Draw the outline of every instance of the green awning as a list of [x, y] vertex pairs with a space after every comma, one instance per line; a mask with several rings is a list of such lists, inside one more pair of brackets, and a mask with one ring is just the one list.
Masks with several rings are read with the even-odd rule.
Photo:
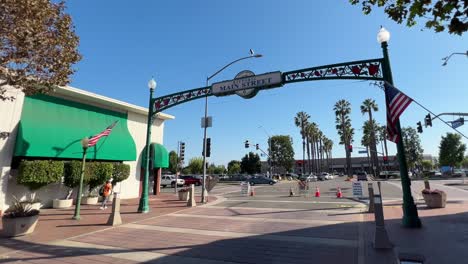
[[[150, 146], [150, 167], [157, 168], [168, 168], [169, 166], [169, 154], [167, 150], [163, 145], [156, 143], [151, 143]], [[146, 148], [144, 148], [141, 154], [142, 155], [142, 159], [141, 166], [143, 169], [145, 166], [145, 162], [146, 158], [145, 153]]]
[[136, 160], [136, 145], [128, 130], [127, 123], [127, 114], [108, 110], [93, 106], [45, 95], [37, 95], [25, 98], [17, 136], [14, 155], [24, 157], [71, 158], [82, 158], [81, 138], [95, 135], [103, 131], [114, 122], [118, 121], [109, 136], [101, 138], [95, 146], [88, 148], [87, 159], [126, 161]]

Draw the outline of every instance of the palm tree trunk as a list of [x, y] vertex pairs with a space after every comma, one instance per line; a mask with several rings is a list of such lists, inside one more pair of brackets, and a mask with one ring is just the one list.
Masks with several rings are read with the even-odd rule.
[[371, 151], [371, 155], [373, 166], [372, 170], [374, 174], [375, 177], [378, 177], [379, 171], [378, 155], [377, 150], [377, 146], [375, 134], [373, 120], [372, 115], [372, 111], [373, 110], [369, 109], [369, 121], [372, 129], [371, 130], [371, 135], [370, 133], [371, 139], [371, 145], [370, 147]]
[[317, 166], [316, 164], [317, 173], [321, 172], [320, 171], [320, 157], [319, 142], [317, 138], [315, 139], [316, 149], [316, 153], [317, 153], [316, 158], [316, 162]]
[[[308, 171], [307, 176], [310, 172], [310, 149], [309, 138], [310, 137], [306, 136], [307, 151], [308, 163], [307, 162]], [[305, 173], [304, 171], [303, 175]]]
[[302, 141], [303, 145], [303, 158], [302, 162], [303, 160], [302, 165], [302, 173], [304, 173], [305, 169], [305, 162], [304, 164], [305, 156], [305, 138], [303, 134], [302, 138], [303, 142]]
[[320, 170], [323, 171], [323, 149], [322, 138], [320, 138]]
[[371, 165], [371, 160], [369, 156], [369, 148], [370, 147], [366, 146], [367, 159], [369, 168], [368, 169], [368, 173], [371, 174], [372, 168], [371, 170], [372, 163]]

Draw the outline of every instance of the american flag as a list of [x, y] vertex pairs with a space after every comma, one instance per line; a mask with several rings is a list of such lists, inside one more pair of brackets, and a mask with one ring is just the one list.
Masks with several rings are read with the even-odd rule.
[[100, 139], [105, 136], [108, 136], [111, 132], [113, 128], [117, 123], [119, 121], [116, 121], [113, 123], [105, 129], [105, 130], [98, 134], [89, 138], [89, 141], [88, 146], [90, 147], [95, 146]]
[[388, 83], [384, 83], [386, 99], [387, 115], [387, 139], [393, 142], [397, 143], [399, 139], [397, 128], [396, 124], [400, 116], [413, 100], [405, 94], [399, 90]]

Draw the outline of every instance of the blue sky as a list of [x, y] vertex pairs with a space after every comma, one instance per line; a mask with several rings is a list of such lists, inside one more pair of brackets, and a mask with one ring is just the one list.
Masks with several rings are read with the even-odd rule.
[[[84, 59], [76, 65], [77, 71], [73, 77], [72, 86], [141, 106], [147, 107], [149, 92], [146, 84], [153, 75], [158, 84], [155, 94], [159, 96], [204, 86], [206, 78], [231, 61], [248, 55], [250, 47], [265, 57], [245, 60], [233, 65], [212, 79], [212, 83], [230, 79], [243, 70], [250, 70], [258, 74], [274, 71], [286, 71], [329, 64], [382, 57], [382, 51], [375, 37], [381, 24], [390, 31], [389, 51], [395, 85], [434, 112], [467, 112], [468, 89], [467, 91], [468, 62], [465, 56], [454, 56], [444, 68], [440, 59], [453, 52], [465, 52], [468, 47], [466, 38], [422, 29], [421, 24], [409, 29], [392, 21], [378, 8], [369, 16], [363, 15], [359, 6], [352, 6], [345, 0], [315, 1], [243, 1], [180, 1], [87, 1], [69, 0], [67, 5], [80, 39], [80, 50]], [[384, 93], [367, 82], [353, 81], [314, 81], [286, 85], [281, 88], [259, 92], [253, 99], [246, 100], [236, 95], [224, 97], [210, 97], [208, 111], [213, 118], [213, 127], [208, 129], [208, 136], [212, 138], [212, 157], [208, 160], [217, 164], [225, 164], [233, 159], [239, 159], [248, 152], [243, 143], [246, 139], [266, 148], [267, 135], [292, 135], [296, 158], [302, 159], [301, 138], [293, 120], [296, 113], [302, 111], [309, 113], [312, 121], [317, 123], [324, 134], [335, 142], [333, 153], [334, 157], [344, 157], [344, 148], [338, 143], [333, 106], [340, 99], [349, 100], [352, 106], [351, 123], [356, 129], [354, 147], [360, 146], [362, 124], [368, 118], [360, 113], [359, 106], [367, 98], [374, 98], [381, 109], [375, 115], [378, 122], [385, 123]], [[186, 142], [186, 158], [201, 156], [203, 131], [200, 127], [200, 120], [204, 112], [204, 100], [196, 100], [164, 111], [177, 119], [165, 123], [164, 145], [170, 150], [176, 150], [178, 140]], [[433, 127], [425, 129], [421, 137], [424, 153], [437, 155], [440, 137], [451, 130], [439, 121], [434, 121]], [[416, 122], [422, 121], [427, 112], [413, 103], [401, 117], [402, 126], [415, 126]], [[463, 133], [468, 134], [468, 125], [459, 128]], [[389, 143], [391, 152], [395, 153], [394, 144]], [[445, 117], [447, 121], [459, 117]], [[360, 155], [355, 150], [353, 156]]]

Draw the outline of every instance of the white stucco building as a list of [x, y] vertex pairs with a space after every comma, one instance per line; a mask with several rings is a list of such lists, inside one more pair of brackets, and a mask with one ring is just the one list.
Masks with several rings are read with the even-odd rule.
[[[122, 198], [135, 198], [139, 196], [143, 170], [141, 169], [142, 155], [145, 146], [148, 109], [71, 87], [58, 87], [51, 94], [26, 97], [16, 89], [9, 89], [6, 93], [15, 97], [15, 101], [0, 101], [0, 212], [5, 210], [11, 201], [13, 195], [21, 199], [27, 198], [32, 193], [26, 187], [16, 184], [16, 179], [18, 164], [23, 159], [81, 160], [82, 152], [80, 141], [83, 137], [91, 136], [103, 131], [106, 127], [116, 121], [116, 125], [109, 136], [101, 139], [95, 147], [88, 149], [87, 158], [91, 160], [121, 162], [130, 165], [130, 175], [128, 179], [117, 185], [115, 189], [120, 192]], [[163, 148], [164, 122], [175, 117], [159, 112], [153, 123], [151, 138], [156, 153], [154, 157], [163, 155], [162, 163], [167, 163], [167, 151]], [[42, 202], [44, 206], [50, 206], [52, 199], [63, 198], [69, 189], [61, 184], [51, 184], [38, 190], [35, 194]], [[158, 164], [158, 160], [152, 160], [153, 167], [165, 166]]]

